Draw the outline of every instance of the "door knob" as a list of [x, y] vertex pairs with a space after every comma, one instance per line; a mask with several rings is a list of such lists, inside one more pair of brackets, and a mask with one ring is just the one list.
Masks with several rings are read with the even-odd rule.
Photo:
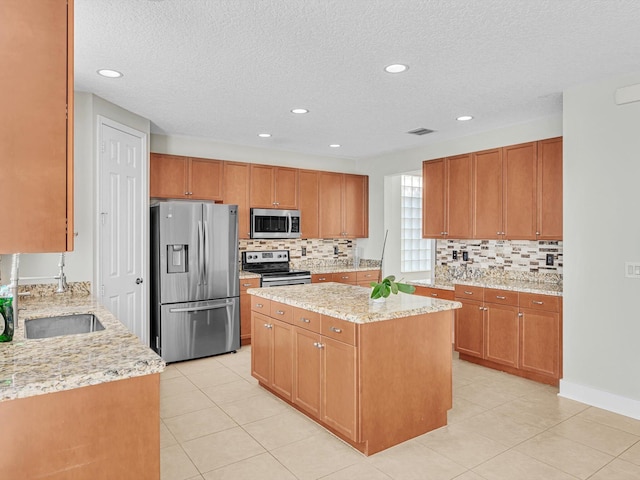
[[136, 280], [136, 284], [140, 284], [143, 283], [143, 279], [141, 278], [137, 278]]

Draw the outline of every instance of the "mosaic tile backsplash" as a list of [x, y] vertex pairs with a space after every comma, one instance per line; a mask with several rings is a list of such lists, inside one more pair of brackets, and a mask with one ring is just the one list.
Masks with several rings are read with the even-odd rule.
[[[563, 265], [563, 251], [562, 242], [557, 241], [493, 240], [437, 240], [436, 247], [436, 277], [449, 279], [462, 278], [477, 279], [485, 277], [506, 278], [529, 281], [536, 281], [558, 283], [562, 281]], [[547, 254], [553, 255], [553, 265], [546, 265]], [[457, 251], [457, 260], [453, 259], [453, 251]], [[463, 252], [467, 252], [468, 260], [463, 259]]]

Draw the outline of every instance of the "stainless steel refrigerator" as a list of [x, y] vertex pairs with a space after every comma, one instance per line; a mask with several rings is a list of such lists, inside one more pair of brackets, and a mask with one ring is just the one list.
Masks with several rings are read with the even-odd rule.
[[234, 351], [240, 347], [239, 298], [238, 225], [237, 206], [187, 201], [165, 201], [151, 206], [151, 305], [151, 347], [167, 362], [174, 362]]

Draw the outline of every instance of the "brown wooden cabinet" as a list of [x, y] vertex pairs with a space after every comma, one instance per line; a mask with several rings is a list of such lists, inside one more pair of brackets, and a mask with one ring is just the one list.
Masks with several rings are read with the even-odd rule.
[[472, 234], [472, 155], [468, 154], [447, 158], [423, 162], [423, 238], [470, 238]]
[[250, 288], [258, 288], [260, 285], [260, 278], [250, 278], [248, 279], [240, 279], [240, 333], [241, 345], [246, 345], [251, 344], [251, 296], [246, 292]]
[[234, 204], [238, 205], [238, 235], [240, 239], [246, 239], [250, 238], [249, 180], [250, 176], [249, 164], [245, 163], [233, 162], [224, 161], [224, 189], [223, 202], [226, 204]]
[[463, 308], [456, 311], [455, 322], [455, 348], [460, 354], [460, 358], [548, 384], [557, 385], [562, 375], [562, 330], [561, 297], [516, 292], [497, 289], [456, 285], [456, 300], [462, 302]]
[[321, 238], [363, 238], [368, 236], [368, 176], [335, 173], [329, 172], [321, 172], [319, 180], [319, 231]]
[[3, 86], [1, 90], [0, 145], [4, 181], [0, 193], [0, 201], [3, 206], [3, 230], [0, 239], [0, 253], [60, 252], [73, 250], [73, 25], [73, 0], [59, 0], [11, 0], [0, 2], [0, 16], [2, 23], [0, 30], [0, 56], [2, 67]]
[[563, 144], [562, 137], [538, 141], [537, 174], [537, 239], [559, 240], [563, 238]]
[[503, 174], [502, 149], [494, 149], [485, 151], [473, 153], [473, 165], [474, 171], [473, 182], [473, 238], [486, 239], [502, 238], [503, 232]]
[[309, 170], [299, 170], [299, 209], [301, 213], [301, 234], [302, 238], [319, 238], [319, 176], [320, 172]]
[[258, 208], [298, 209], [298, 170], [293, 168], [268, 166], [268, 165], [251, 164], [250, 171], [250, 207]]
[[454, 300], [455, 294], [454, 290], [449, 290], [438, 288], [422, 286], [416, 285], [414, 294], [427, 297], [435, 298], [443, 300]]
[[379, 277], [380, 271], [378, 270], [358, 270], [356, 273], [356, 281], [357, 285], [370, 288], [371, 287], [370, 282], [377, 282]]
[[537, 142], [531, 142], [523, 144], [503, 147], [503, 224], [502, 237], [508, 239], [536, 239], [536, 183], [537, 161]]
[[150, 197], [154, 198], [183, 199], [222, 201], [223, 197], [223, 162], [218, 160], [188, 157], [155, 153], [150, 153]]

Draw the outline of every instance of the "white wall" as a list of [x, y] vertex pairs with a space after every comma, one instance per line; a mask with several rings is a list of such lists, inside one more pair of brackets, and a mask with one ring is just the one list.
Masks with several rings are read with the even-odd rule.
[[[74, 251], [67, 253], [65, 273], [69, 282], [92, 281], [96, 264], [94, 240], [95, 236], [96, 202], [95, 193], [96, 189], [97, 117], [101, 115], [149, 134], [150, 130], [150, 122], [145, 119], [92, 94], [84, 92], [74, 92], [74, 228], [76, 235], [74, 242]], [[49, 276], [57, 274], [59, 254], [22, 254], [20, 261], [20, 277], [31, 276]], [[7, 283], [10, 278], [11, 257], [3, 254], [1, 261], [0, 282]], [[43, 280], [44, 283], [53, 283], [55, 280]]]
[[640, 314], [639, 309], [640, 279], [629, 279], [624, 276], [624, 261], [640, 261], [640, 197], [638, 186], [640, 179], [640, 102], [617, 106], [614, 102], [615, 89], [640, 82], [640, 74], [627, 76], [576, 87], [564, 92], [564, 367], [564, 375], [560, 390], [562, 395], [640, 419]]
[[[385, 228], [385, 219], [380, 215], [375, 215], [374, 212], [386, 211], [385, 192], [385, 176], [421, 170], [423, 161], [431, 159], [476, 151], [502, 146], [555, 137], [562, 135], [562, 116], [558, 115], [479, 134], [448, 141], [426, 145], [424, 147], [396, 152], [358, 161], [358, 173], [369, 175], [369, 239], [358, 240], [358, 246], [363, 249], [363, 258], [379, 258], [383, 243]], [[385, 261], [385, 274], [400, 272], [400, 265]], [[393, 236], [390, 230], [389, 237]]]

